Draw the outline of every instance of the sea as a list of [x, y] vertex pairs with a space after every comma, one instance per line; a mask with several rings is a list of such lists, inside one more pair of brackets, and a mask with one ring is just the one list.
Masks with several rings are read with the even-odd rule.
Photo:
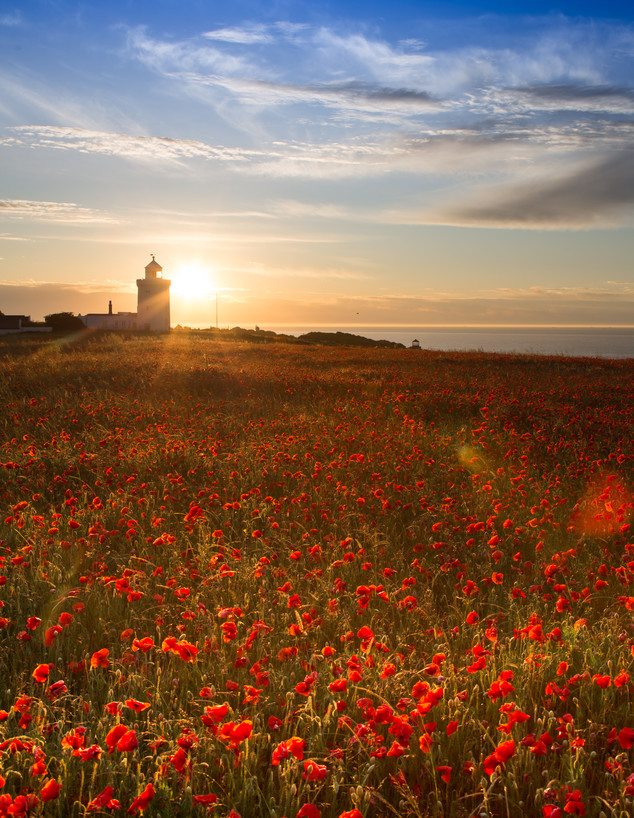
[[619, 359], [634, 358], [634, 327], [519, 327], [401, 326], [333, 326], [260, 326], [260, 329], [298, 336], [310, 331], [333, 332], [339, 331], [359, 335], [375, 340], [386, 340], [398, 342], [409, 348], [416, 339], [422, 349], [445, 351], [476, 351], [500, 353], [530, 354]]

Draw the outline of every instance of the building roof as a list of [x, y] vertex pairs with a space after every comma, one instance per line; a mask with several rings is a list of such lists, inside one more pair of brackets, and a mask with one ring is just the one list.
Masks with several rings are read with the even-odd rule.
[[163, 269], [161, 265], [157, 263], [153, 254], [152, 255], [152, 260], [149, 264], [145, 266], [146, 273], [151, 272], [155, 273], [158, 272], [162, 272]]
[[17, 329], [21, 328], [22, 324], [30, 321], [30, 317], [26, 315], [0, 315], [0, 328], [5, 329]]
[[137, 312], [118, 312], [116, 313], [93, 313], [79, 314], [79, 318], [92, 317], [108, 318], [113, 319], [119, 317], [137, 317]]

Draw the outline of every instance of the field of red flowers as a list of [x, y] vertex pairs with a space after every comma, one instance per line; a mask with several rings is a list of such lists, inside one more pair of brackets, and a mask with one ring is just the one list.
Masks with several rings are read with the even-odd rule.
[[634, 573], [633, 498], [634, 360], [620, 361], [220, 343], [185, 334], [160, 338], [109, 337], [74, 343], [14, 339], [0, 343], [0, 816], [197, 815], [286, 818], [370, 818], [374, 816], [630, 816], [634, 807]]

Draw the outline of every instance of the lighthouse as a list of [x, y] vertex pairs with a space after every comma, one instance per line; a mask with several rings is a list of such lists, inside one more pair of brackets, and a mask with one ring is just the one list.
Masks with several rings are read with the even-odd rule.
[[152, 260], [145, 268], [145, 277], [136, 281], [138, 292], [137, 321], [137, 329], [155, 332], [168, 332], [170, 328], [170, 299], [169, 290], [171, 281], [162, 277], [162, 266], [156, 262], [154, 254]]

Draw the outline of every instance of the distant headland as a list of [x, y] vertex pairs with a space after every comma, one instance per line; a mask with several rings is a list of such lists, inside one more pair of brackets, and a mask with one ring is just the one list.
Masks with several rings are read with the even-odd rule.
[[282, 343], [308, 345], [318, 345], [374, 348], [395, 349], [406, 349], [405, 345], [401, 343], [387, 340], [377, 340], [350, 333], [338, 331], [334, 332], [312, 331], [297, 336], [259, 329], [246, 329], [239, 327], [234, 327], [230, 329], [219, 329], [211, 327], [207, 329], [193, 329], [179, 326], [172, 328], [172, 332], [190, 332], [202, 335], [207, 335], [222, 340], [237, 340], [255, 343]]

